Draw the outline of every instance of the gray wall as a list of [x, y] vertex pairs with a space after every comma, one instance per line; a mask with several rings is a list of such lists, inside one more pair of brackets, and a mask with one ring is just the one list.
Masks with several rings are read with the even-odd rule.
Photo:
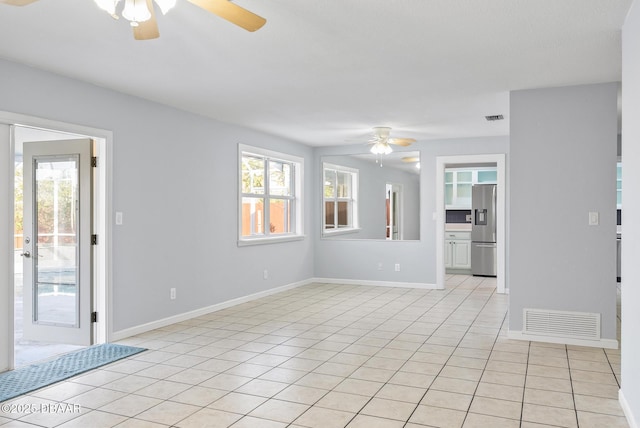
[[8, 243], [13, 240], [13, 232], [8, 226], [10, 220], [8, 208], [14, 195], [10, 195], [10, 187], [3, 184], [9, 180], [10, 159], [9, 152], [9, 127], [0, 123], [0, 173], [2, 177], [0, 187], [0, 315], [0, 349], [0, 372], [8, 370], [10, 366], [10, 360], [12, 357], [9, 352], [10, 348], [10, 332], [12, 328], [12, 317], [8, 314], [12, 313], [12, 302], [10, 302], [10, 297], [11, 293], [9, 272], [13, 263], [13, 255], [10, 250]]
[[[616, 295], [615, 272], [616, 193], [615, 189], [617, 140], [617, 83], [604, 84], [533, 90], [513, 91], [510, 100], [511, 131], [510, 140], [510, 220], [509, 279], [510, 285], [509, 330], [522, 331], [522, 309], [527, 308], [601, 313], [602, 338], [616, 340]], [[600, 226], [588, 226], [589, 211], [599, 211]]]
[[404, 239], [414, 240], [419, 239], [419, 224], [420, 220], [419, 207], [419, 174], [407, 172], [388, 167], [380, 167], [377, 163], [346, 155], [324, 157], [324, 161], [333, 164], [358, 169], [359, 175], [358, 209], [359, 213], [359, 231], [338, 236], [334, 239], [386, 239], [386, 183], [401, 184], [403, 187], [403, 210], [405, 233]]
[[[307, 279], [313, 276], [313, 247], [308, 236], [302, 241], [245, 247], [237, 247], [237, 144], [243, 143], [304, 157], [307, 177], [313, 177], [315, 170], [311, 149], [302, 145], [220, 122], [24, 66], [0, 60], [0, 110], [113, 131], [113, 210], [124, 212], [124, 224], [113, 228], [113, 326], [116, 331], [269, 289]], [[306, 180], [304, 190], [308, 206], [312, 200], [314, 180]], [[305, 220], [307, 236], [314, 217], [307, 205]], [[177, 287], [177, 301], [169, 300], [170, 287]], [[269, 269], [269, 280], [263, 280], [263, 269]]]
[[[484, 137], [416, 142], [409, 149], [420, 152], [421, 165], [420, 184], [420, 241], [385, 241], [321, 239], [321, 218], [318, 217], [311, 231], [315, 240], [315, 276], [323, 278], [374, 281], [403, 282], [436, 285], [436, 233], [434, 215], [436, 208], [436, 157], [443, 156], [508, 153], [508, 137]], [[365, 153], [367, 148], [363, 145], [358, 146], [324, 147], [315, 149], [315, 161], [319, 168], [323, 156], [343, 154]], [[319, 197], [314, 201], [314, 210], [321, 213], [321, 201]], [[315, 178], [316, 188], [321, 188], [321, 178], [319, 173]], [[401, 263], [401, 272], [395, 272], [394, 268], [395, 263]], [[377, 270], [378, 262], [383, 264], [383, 270]]]
[[635, 1], [627, 17], [622, 34], [622, 57], [622, 115], [623, 191], [622, 256], [622, 394], [631, 420], [640, 421], [640, 375], [638, 354], [640, 356], [640, 336], [637, 329], [640, 323], [640, 222], [636, 219], [640, 218], [640, 119], [640, 46], [640, 3]]

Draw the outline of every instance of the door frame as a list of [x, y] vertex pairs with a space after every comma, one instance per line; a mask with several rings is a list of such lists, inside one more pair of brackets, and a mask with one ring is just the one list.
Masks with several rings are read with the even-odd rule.
[[[0, 111], [0, 124], [9, 125], [18, 125], [85, 136], [94, 139], [99, 163], [94, 176], [94, 196], [93, 201], [94, 231], [99, 237], [98, 245], [94, 247], [93, 275], [94, 285], [94, 311], [98, 312], [98, 317], [94, 327], [94, 344], [110, 342], [113, 331], [112, 308], [112, 173], [113, 138], [112, 131], [4, 111]], [[9, 143], [9, 149], [7, 189], [0, 189], [0, 198], [6, 198], [8, 212], [3, 214], [8, 216], [8, 228], [0, 228], [0, 242], [6, 237], [7, 248], [0, 250], [0, 257], [6, 252], [11, 260], [7, 267], [8, 277], [0, 278], [0, 306], [7, 304], [9, 310], [7, 314], [9, 320], [0, 320], [0, 326], [7, 324], [0, 333], [0, 349], [7, 349], [6, 353], [0, 354], [0, 371], [14, 368], [14, 338], [13, 323], [14, 311], [13, 307], [14, 295], [13, 243], [14, 177], [14, 167], [15, 149], [12, 134]], [[1, 260], [0, 267], [7, 261]]]
[[493, 154], [464, 155], [452, 156], [436, 156], [436, 288], [445, 289], [444, 244], [445, 215], [444, 192], [444, 180], [445, 168], [458, 166], [465, 164], [495, 163], [497, 167], [497, 246], [497, 293], [508, 293], [506, 273], [506, 206], [506, 198], [507, 194], [506, 185], [506, 157], [505, 153]]
[[[404, 232], [403, 228], [404, 218], [404, 190], [403, 185], [393, 182], [386, 182], [385, 187], [385, 194], [387, 191], [387, 186], [390, 186], [391, 192], [390, 202], [395, 202], [397, 205], [398, 211], [400, 215], [393, 216], [393, 204], [390, 203], [390, 219], [392, 220], [390, 226], [390, 239], [387, 240], [393, 240], [393, 220], [395, 220], [397, 226], [398, 232], [398, 240], [403, 240], [403, 236]], [[397, 192], [397, 196], [393, 195]]]

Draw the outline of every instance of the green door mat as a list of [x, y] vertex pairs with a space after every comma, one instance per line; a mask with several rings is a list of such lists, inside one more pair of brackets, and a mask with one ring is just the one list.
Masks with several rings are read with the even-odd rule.
[[147, 349], [115, 344], [101, 344], [63, 355], [53, 360], [29, 366], [0, 374], [0, 402], [4, 401], [93, 369], [141, 352]]

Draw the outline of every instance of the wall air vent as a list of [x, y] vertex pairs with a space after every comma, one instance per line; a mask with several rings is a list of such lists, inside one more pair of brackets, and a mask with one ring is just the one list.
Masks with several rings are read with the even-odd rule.
[[601, 336], [600, 333], [600, 314], [596, 313], [591, 313], [545, 310], [524, 308], [523, 311], [523, 334], [533, 335], [548, 336], [592, 340], [599, 340]]
[[490, 116], [485, 116], [485, 119], [488, 121], [492, 121], [503, 120], [504, 118], [504, 116], [502, 115], [488, 115]]

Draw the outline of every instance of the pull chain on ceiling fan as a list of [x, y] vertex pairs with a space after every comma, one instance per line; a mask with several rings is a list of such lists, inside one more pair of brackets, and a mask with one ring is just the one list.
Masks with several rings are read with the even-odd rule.
[[[176, 5], [176, 0], [124, 0], [124, 6], [121, 12], [122, 17], [130, 22], [134, 32], [134, 37], [137, 41], [158, 38], [159, 33], [154, 10], [154, 1], [164, 15]], [[191, 3], [236, 25], [250, 32], [258, 30], [266, 23], [265, 19], [227, 0], [186, 0]], [[119, 19], [117, 12], [119, 4], [122, 0], [94, 0], [99, 8], [105, 11], [115, 19]], [[13, 6], [25, 6], [38, 0], [0, 0], [1, 3]]]

